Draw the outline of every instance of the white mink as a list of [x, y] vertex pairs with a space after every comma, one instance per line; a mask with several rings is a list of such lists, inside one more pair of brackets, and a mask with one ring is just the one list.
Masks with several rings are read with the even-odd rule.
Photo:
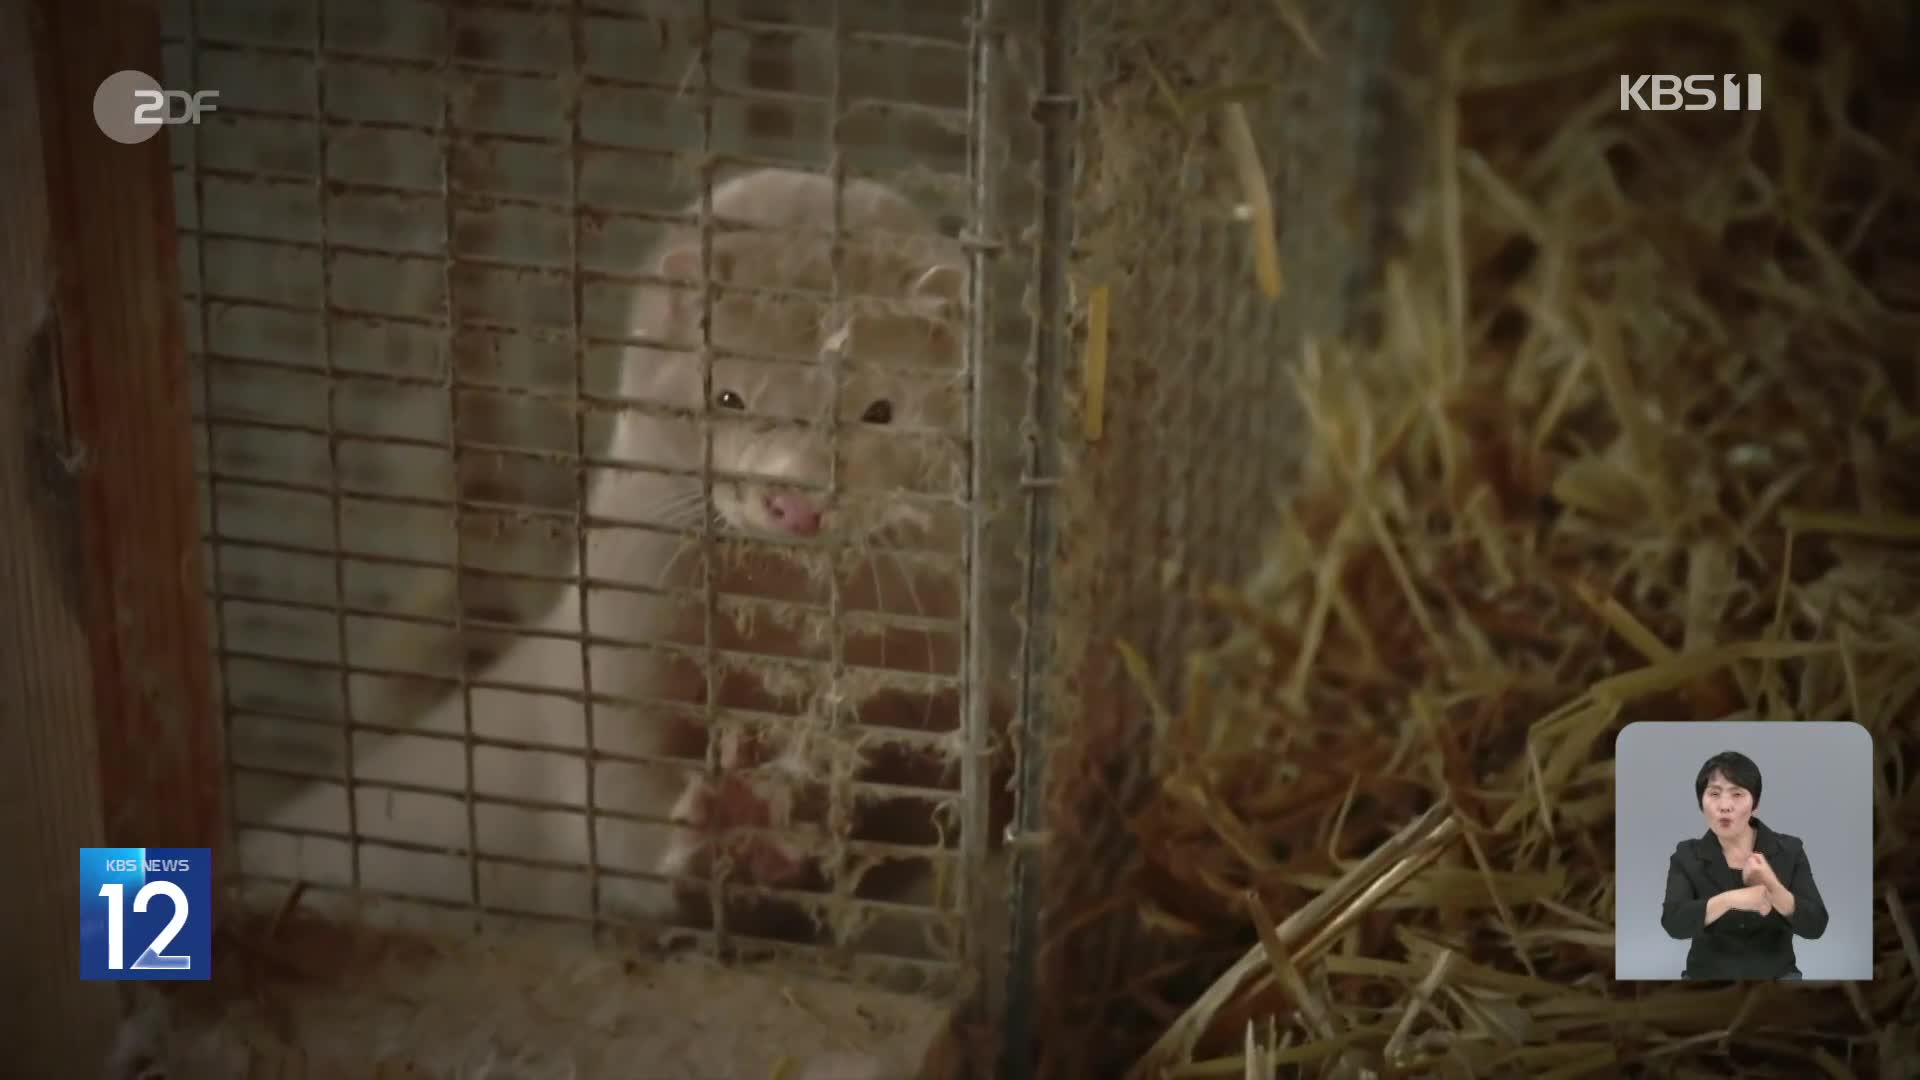
[[[656, 520], [693, 528], [708, 514], [720, 535], [833, 538], [870, 561], [873, 584], [900, 611], [911, 588], [883, 586], [885, 558], [862, 545], [911, 533], [957, 555], [963, 538], [952, 525], [899, 496], [905, 490], [957, 492], [966, 467], [962, 335], [953, 322], [968, 281], [959, 247], [904, 197], [877, 182], [847, 181], [842, 191], [841, 302], [823, 295], [773, 296], [735, 292], [733, 288], [830, 291], [833, 181], [815, 174], [764, 169], [720, 183], [710, 194], [716, 228], [704, 260], [700, 232], [689, 225], [667, 231], [651, 271], [689, 286], [643, 286], [634, 305], [632, 333], [686, 351], [643, 345], [628, 348], [621, 378], [621, 397], [697, 410], [701, 404], [701, 268], [708, 260], [719, 291], [711, 298], [713, 498], [705, 502], [699, 476], [638, 473], [598, 477], [588, 491], [588, 513], [595, 519]], [[680, 823], [649, 827], [602, 817], [596, 837], [600, 861], [622, 869], [682, 875], [693, 869], [712, 792], [683, 768], [608, 765], [594, 772], [594, 804]], [[699, 583], [699, 556], [682, 537], [614, 528], [593, 537], [583, 570], [595, 578], [682, 588]], [[585, 807], [588, 771], [577, 752], [532, 754], [497, 748], [474, 751], [475, 787], [559, 807]], [[559, 812], [534, 816], [481, 803], [474, 810], [485, 852], [584, 864], [589, 851], [581, 819]], [[616, 420], [608, 457], [696, 471], [701, 464], [701, 420], [627, 410]], [[456, 743], [367, 736], [354, 757], [355, 775], [461, 791], [465, 766], [449, 766]], [[464, 809], [429, 814], [421, 803], [363, 789], [354, 803], [361, 835], [450, 848], [466, 844]], [[684, 614], [640, 594], [598, 589], [587, 606], [592, 635], [641, 643], [684, 632]], [[489, 682], [578, 688], [580, 649], [554, 639], [518, 638], [485, 673]], [[680, 675], [666, 660], [635, 652], [612, 664], [595, 654], [595, 694], [658, 699]], [[612, 725], [620, 754], [685, 756], [687, 728], [631, 706]], [[581, 706], [565, 698], [527, 694], [516, 707], [514, 725], [533, 741], [581, 726]], [[622, 879], [604, 900], [616, 911], [664, 919], [676, 906], [670, 885]], [[384, 865], [379, 886], [407, 893], [449, 890], [432, 860], [400, 858]], [[279, 809], [275, 820], [292, 826], [341, 818], [340, 789], [312, 787]], [[834, 500], [798, 485], [826, 485], [831, 455], [825, 430], [780, 425], [769, 417], [823, 422], [831, 406], [839, 413], [841, 454]], [[455, 693], [413, 720], [362, 719], [418, 731], [459, 732], [463, 703]], [[536, 626], [548, 636], [579, 633], [579, 590], [569, 586]], [[513, 897], [540, 907], [567, 908], [566, 886], [559, 881]], [[818, 780], [804, 752], [780, 755], [796, 780]], [[760, 868], [775, 877], [795, 851], [774, 847]], [[732, 224], [808, 231], [779, 234], [729, 229]], [[925, 429], [925, 438], [900, 438], [902, 429]], [[780, 363], [769, 353], [811, 362]]]

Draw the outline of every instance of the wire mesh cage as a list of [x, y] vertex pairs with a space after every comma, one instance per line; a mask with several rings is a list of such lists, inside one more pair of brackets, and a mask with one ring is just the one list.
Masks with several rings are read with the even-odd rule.
[[[978, 988], [1015, 1049], [1040, 1025], [1080, 1031], [1101, 1008], [1073, 987], [1125, 944], [1127, 913], [1106, 903], [1130, 865], [1123, 810], [1140, 790], [1150, 716], [1111, 642], [1126, 641], [1176, 684], [1174, 659], [1210, 632], [1187, 587], [1244, 574], [1279, 511], [1279, 487], [1298, 445], [1283, 357], [1308, 333], [1348, 322], [1350, 286], [1372, 272], [1389, 164], [1371, 97], [1392, 24], [1373, 4], [1302, 26], [1289, 14], [967, 0], [435, 2], [174, 0], [166, 15], [166, 81], [220, 92], [218, 110], [171, 138], [235, 863], [255, 903], [342, 901], [353, 920], [550, 922], [602, 932], [663, 924], [723, 956], [767, 955], [915, 992]], [[1290, 280], [1277, 282], [1261, 236], [1280, 236]], [[1042, 918], [1065, 930], [1042, 950]]]
[[178, 0], [166, 10], [166, 80], [219, 91], [218, 109], [172, 138], [206, 543], [238, 874], [259, 903], [353, 897], [354, 917], [440, 925], [446, 918], [535, 919], [599, 929], [667, 923], [731, 956], [765, 953], [911, 990], [949, 989], [984, 950], [989, 850], [1007, 819], [1007, 737], [1021, 655], [1026, 510], [1045, 490], [1022, 483], [1037, 379], [1032, 289], [1041, 134], [1026, 64], [1043, 29], [1037, 13], [964, 2], [474, 3]]

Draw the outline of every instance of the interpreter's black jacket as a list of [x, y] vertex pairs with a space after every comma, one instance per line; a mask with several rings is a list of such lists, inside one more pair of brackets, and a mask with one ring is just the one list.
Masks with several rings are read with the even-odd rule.
[[1680, 842], [1671, 856], [1661, 925], [1672, 938], [1691, 940], [1684, 979], [1774, 979], [1798, 974], [1792, 936], [1818, 939], [1827, 927], [1828, 913], [1817, 887], [1802, 841], [1798, 837], [1773, 831], [1756, 818], [1750, 819], [1755, 832], [1755, 849], [1765, 857], [1782, 884], [1795, 898], [1795, 911], [1790, 918], [1776, 910], [1764, 916], [1751, 911], [1729, 910], [1710, 925], [1704, 924], [1707, 899], [1724, 891], [1746, 887], [1738, 870], [1729, 867], [1718, 839], [1710, 829], [1700, 837]]

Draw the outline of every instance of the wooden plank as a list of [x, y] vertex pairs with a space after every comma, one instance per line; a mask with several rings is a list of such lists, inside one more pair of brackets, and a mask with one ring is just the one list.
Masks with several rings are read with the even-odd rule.
[[9, 856], [0, 916], [11, 941], [0, 1018], [9, 1071], [25, 1076], [95, 1076], [119, 1015], [114, 985], [79, 981], [77, 947], [77, 847], [104, 844], [222, 847], [220, 745], [200, 571], [185, 363], [165, 139], [128, 147], [105, 138], [92, 120], [92, 92], [105, 75], [121, 68], [160, 69], [158, 12], [153, 6], [97, 0], [36, 0], [0, 8], [0, 280], [0, 849]]
[[56, 274], [64, 396], [77, 464], [79, 537], [92, 656], [106, 839], [110, 845], [221, 847], [222, 826], [221, 735], [213, 702], [209, 624], [204, 592], [172, 179], [165, 135], [127, 146], [103, 136], [93, 116], [93, 93], [107, 76], [124, 68], [161, 73], [160, 18], [155, 4], [105, 0], [40, 0], [36, 41], [48, 212]]
[[19, 946], [9, 959], [0, 995], [13, 1005], [0, 1011], [0, 1044], [22, 1076], [90, 1076], [99, 1046], [116, 1019], [112, 987], [78, 981], [76, 847], [100, 843], [100, 801], [96, 774], [88, 647], [53, 540], [69, 506], [58, 483], [57, 432], [47, 432], [45, 408], [53, 382], [52, 277], [37, 103], [25, 5], [0, 4], [0, 139], [10, 149], [0, 157], [0, 380], [0, 608], [0, 851], [7, 852], [9, 887], [0, 890], [0, 924]]

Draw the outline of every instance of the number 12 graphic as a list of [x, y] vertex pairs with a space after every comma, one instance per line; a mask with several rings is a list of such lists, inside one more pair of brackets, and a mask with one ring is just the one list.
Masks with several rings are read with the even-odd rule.
[[212, 921], [215, 912], [211, 852], [203, 848], [141, 848], [80, 848], [78, 865], [80, 978], [84, 980], [203, 981], [212, 977]]
[[[191, 970], [191, 955], [168, 955], [163, 952], [186, 925], [189, 917], [189, 900], [179, 886], [169, 881], [148, 881], [133, 898], [133, 910], [144, 914], [155, 895], [166, 898], [174, 904], [172, 917], [165, 927], [132, 965], [132, 970], [179, 971]], [[124, 951], [124, 884], [108, 883], [101, 886], [100, 895], [107, 899], [107, 968], [122, 971]]]

